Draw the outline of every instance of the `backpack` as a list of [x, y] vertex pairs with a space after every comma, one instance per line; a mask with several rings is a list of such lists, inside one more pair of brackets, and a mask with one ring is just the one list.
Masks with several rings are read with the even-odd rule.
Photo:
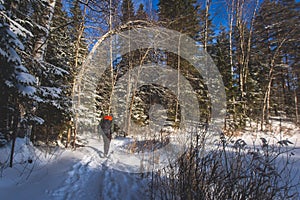
[[112, 126], [113, 122], [112, 120], [112, 116], [104, 116], [100, 123], [100, 126], [104, 134], [110, 139], [112, 138]]

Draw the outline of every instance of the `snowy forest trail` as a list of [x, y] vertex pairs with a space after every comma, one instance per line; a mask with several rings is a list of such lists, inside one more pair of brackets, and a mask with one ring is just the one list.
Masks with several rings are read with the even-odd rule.
[[100, 188], [102, 188], [100, 195], [100, 199], [104, 199], [117, 200], [122, 199], [135, 200], [141, 199], [145, 197], [145, 195], [144, 191], [145, 187], [143, 187], [144, 183], [142, 179], [136, 175], [131, 174], [130, 176], [129, 173], [125, 172], [118, 171], [106, 166], [103, 166], [102, 175], [103, 178], [101, 182]]
[[[100, 177], [101, 171], [101, 165], [92, 167], [91, 165], [97, 161], [95, 154], [90, 154], [90, 152], [85, 149], [80, 149], [80, 154], [76, 154], [83, 158], [77, 161], [78, 157], [77, 158], [66, 172], [67, 177], [64, 177], [64, 181], [63, 185], [59, 185], [55, 190], [49, 191], [49, 195], [56, 199], [99, 199], [98, 194], [100, 193], [96, 191], [90, 191], [96, 189], [92, 186], [100, 185], [101, 179], [100, 181], [101, 175]], [[100, 192], [100, 187], [99, 190]]]
[[[140, 174], [135, 174], [126, 172], [127, 162], [123, 162], [122, 151], [128, 150], [126, 144], [132, 141], [130, 137], [124, 138], [116, 138], [112, 140], [111, 147], [110, 156], [107, 158], [103, 156], [103, 140], [96, 135], [88, 135], [81, 136], [85, 142], [83, 146], [75, 150], [56, 147], [50, 151], [43, 148], [36, 147], [31, 144], [27, 146], [24, 139], [18, 138], [16, 142], [15, 160], [13, 168], [0, 169], [0, 200], [17, 200], [22, 199], [41, 200], [123, 200], [148, 199], [151, 191], [150, 184], [151, 182], [150, 177], [142, 178]], [[261, 138], [266, 138], [272, 144], [273, 142], [277, 143], [283, 139], [287, 139], [295, 144], [282, 149], [293, 149], [294, 168], [291, 172], [296, 184], [299, 179], [300, 146], [299, 145], [300, 132], [298, 128], [294, 128], [291, 136], [271, 135], [267, 135], [263, 133], [254, 133], [248, 132], [239, 138], [243, 139], [249, 146], [254, 145], [260, 146]], [[5, 147], [0, 149], [0, 162], [7, 161], [9, 156], [10, 146]], [[281, 167], [286, 161], [278, 156], [278, 166]], [[32, 163], [27, 162], [29, 158], [34, 160]], [[125, 157], [129, 162], [131, 158]], [[296, 188], [300, 194], [300, 190]]]
[[[95, 200], [142, 199], [145, 195], [144, 191], [147, 187], [146, 180], [141, 178], [138, 174], [132, 174], [114, 169], [114, 161], [109, 158], [103, 157], [103, 141], [95, 136], [87, 138], [87, 144], [83, 147], [78, 148], [74, 151], [69, 149], [66, 150], [58, 149], [52, 152], [55, 156], [46, 162], [36, 164], [31, 174], [26, 178], [21, 178], [16, 175], [12, 181], [11, 174], [16, 174], [16, 171], [12, 169], [5, 170], [0, 180], [0, 199], [6, 199], [10, 200], [21, 199], [27, 199], [36, 200], [40, 199], [47, 200]], [[18, 171], [22, 170], [21, 165]], [[21, 192], [13, 192], [16, 190]]]
[[94, 138], [90, 138], [87, 146], [78, 149], [77, 158], [81, 157], [81, 159], [76, 161], [71, 167], [67, 173], [63, 185], [57, 187], [57, 189], [49, 192], [51, 199], [62, 199], [67, 200], [72, 199], [93, 200], [100, 199], [98, 200], [107, 199], [113, 200], [124, 199], [140, 199], [144, 194], [142, 185], [144, 185], [144, 181], [137, 175], [119, 171], [114, 169], [112, 161], [108, 162], [108, 158], [104, 158], [102, 150], [103, 148], [103, 141], [96, 137]]

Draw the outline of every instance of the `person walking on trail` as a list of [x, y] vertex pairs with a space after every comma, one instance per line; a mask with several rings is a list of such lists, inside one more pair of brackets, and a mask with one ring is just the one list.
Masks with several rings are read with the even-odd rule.
[[[110, 143], [112, 138], [112, 134], [113, 130], [112, 131], [113, 125], [113, 117], [109, 115], [107, 115], [103, 117], [103, 118], [100, 122], [99, 127], [99, 131], [98, 129], [100, 136], [101, 134], [103, 139], [104, 145], [104, 155], [107, 156], [109, 151]], [[102, 130], [102, 135], [101, 133]]]

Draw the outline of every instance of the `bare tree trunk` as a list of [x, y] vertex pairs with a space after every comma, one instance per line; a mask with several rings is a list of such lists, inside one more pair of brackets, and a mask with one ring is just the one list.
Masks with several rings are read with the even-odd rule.
[[[128, 52], [129, 52], [128, 56], [129, 60], [128, 61], [129, 63], [128, 68], [129, 66], [128, 73], [127, 91], [126, 102], [126, 117], [127, 121], [126, 126], [126, 134], [129, 135], [131, 130], [131, 118], [132, 110], [134, 102], [134, 98], [135, 94], [133, 93], [132, 92], [132, 97], [130, 98], [132, 84], [131, 81], [131, 74], [132, 68], [131, 55], [131, 42], [130, 44], [131, 36], [130, 28], [132, 28], [129, 25], [129, 41]], [[130, 109], [127, 109], [128, 108]]]
[[[255, 1], [255, 6], [253, 10], [247, 8], [251, 8], [253, 2], [248, 2], [244, 0], [237, 0], [235, 9], [236, 9], [235, 15], [236, 19], [236, 26], [238, 31], [239, 37], [238, 46], [239, 44], [239, 51], [237, 54], [237, 59], [239, 70], [239, 84], [240, 90], [242, 115], [241, 118], [240, 125], [244, 125], [245, 123], [244, 119], [247, 114], [247, 103], [246, 98], [247, 92], [247, 86], [249, 70], [250, 55], [251, 51], [251, 46], [253, 30], [254, 22], [258, 7], [258, 0]], [[247, 30], [249, 26], [248, 39], [246, 34]], [[234, 6], [234, 3], [231, 4]]]
[[[254, 24], [258, 8], [259, 8], [259, 0], [256, 0], [255, 5], [255, 6], [252, 17], [250, 27], [248, 39], [247, 44], [246, 54], [245, 63], [245, 72], [244, 76], [245, 82], [248, 78], [249, 70], [249, 66], [251, 51], [251, 47], [252, 39]], [[243, 108], [246, 110], [246, 107]], [[244, 104], [245, 106], [247, 105], [245, 104]]]
[[15, 144], [17, 136], [18, 126], [19, 122], [19, 118], [20, 114], [18, 109], [17, 113], [15, 110], [13, 117], [12, 126], [12, 144], [10, 158], [10, 162], [9, 167], [12, 167], [13, 166], [14, 152], [15, 148]]
[[[84, 6], [83, 17], [82, 21], [80, 25], [79, 32], [75, 45], [75, 56], [74, 71], [78, 73], [79, 65], [80, 49], [80, 45], [81, 41], [85, 28], [84, 24], [85, 22], [86, 14], [87, 10], [87, 6], [85, 4]], [[70, 134], [74, 133], [73, 138], [73, 148], [75, 148], [76, 138], [78, 127], [78, 114], [77, 111], [75, 115], [74, 126], [74, 131], [73, 131], [71, 126]], [[74, 78], [72, 89], [72, 94], [74, 94], [75, 93], [75, 89], [76, 81]], [[79, 92], [78, 93], [78, 105], [80, 105], [80, 88], [78, 88]], [[70, 141], [70, 139], [68, 134], [68, 138], [67, 145]], [[68, 129], [68, 133], [69, 135], [69, 131]], [[79, 81], [81, 81], [80, 79]], [[71, 137], [71, 135], [69, 136]], [[76, 74], [77, 76], [77, 73]]]
[[[37, 34], [37, 38], [34, 44], [33, 51], [32, 55], [33, 55], [34, 60], [38, 62], [43, 62], [47, 47], [47, 41], [49, 37], [50, 31], [51, 26], [53, 18], [55, 6], [56, 4], [56, 0], [48, 0], [47, 3], [48, 3], [47, 7], [42, 14], [42, 19], [43, 19], [40, 25], [43, 29], [44, 32], [40, 32]], [[40, 77], [36, 77], [37, 81], [37, 86], [38, 88], [41, 84], [41, 80]], [[37, 109], [37, 105], [34, 110], [32, 107], [32, 113], [34, 114]], [[29, 133], [30, 135], [33, 133]]]
[[298, 106], [298, 99], [296, 91], [296, 89], [294, 89], [294, 97], [295, 109], [296, 123], [297, 125], [299, 123], [299, 119]]
[[205, 25], [204, 40], [204, 50], [207, 51], [208, 39], [208, 31], [209, 11], [211, 1], [210, 0], [206, 0], [205, 11]]
[[[231, 88], [233, 86], [234, 74], [233, 56], [233, 28], [234, 12], [235, 0], [231, 0], [231, 2], [227, 2], [228, 6], [229, 28], [229, 55], [230, 59], [231, 77], [232, 83]], [[235, 94], [232, 95], [233, 113], [233, 121], [237, 120], [236, 119], [236, 105]], [[225, 125], [226, 127], [226, 123], [225, 121]]]
[[178, 98], [176, 102], [175, 118], [175, 122], [176, 124], [179, 120], [178, 119], [179, 106], [180, 92], [180, 71], [181, 59], [180, 54], [181, 54], [180, 50], [181, 38], [181, 34], [180, 34], [178, 43], [177, 60], [177, 68], [178, 66], [177, 73], [177, 96]]
[[[75, 128], [74, 135], [76, 135], [78, 128], [78, 118], [79, 116], [78, 111], [80, 106], [81, 100], [81, 88], [79, 83], [77, 90], [78, 90], [77, 95], [78, 93], [77, 98], [77, 108], [74, 108], [77, 110], [75, 114], [74, 125]], [[74, 80], [73, 91], [73, 96], [75, 93], [75, 91], [76, 87], [75, 89], [76, 81], [82, 82], [81, 81], [82, 75], [80, 79], [79, 77], [79, 80]]]
[[[281, 50], [281, 48], [288, 38], [286, 37], [285, 36], [279, 44], [276, 50], [273, 55], [272, 60], [271, 58], [270, 63], [269, 80], [266, 90], [264, 98], [263, 107], [262, 117], [261, 122], [261, 130], [263, 130], [263, 126], [265, 119], [267, 124], [269, 119], [270, 101], [271, 87], [272, 87], [273, 71], [275, 66], [275, 62]], [[271, 46], [269, 43], [269, 51], [271, 50]], [[287, 33], [287, 37], [288, 35], [290, 33]]]
[[[110, 67], [111, 83], [111, 92], [110, 97], [108, 110], [108, 114], [111, 114], [112, 100], [114, 89], [114, 79], [113, 62], [113, 44], [112, 37], [110, 37]], [[109, 31], [111, 32], [113, 28], [112, 25], [113, 27], [112, 16], [112, 0], [110, 0], [109, 3], [109, 10], [110, 8], [109, 15]]]
[[239, 44], [240, 52], [238, 52], [237, 57], [238, 64], [239, 70], [239, 87], [240, 91], [241, 101], [242, 116], [240, 116], [240, 125], [242, 125], [244, 116], [245, 116], [245, 93], [246, 95], [245, 88], [246, 79], [245, 74], [246, 69], [245, 60], [245, 49], [244, 45], [245, 41], [245, 24], [246, 24], [243, 18], [244, 1], [242, 0], [237, 0], [236, 13], [236, 27], [238, 28], [239, 40]]
[[[150, 50], [150, 48], [148, 48], [146, 52], [144, 54], [142, 58], [139, 63], [139, 67], [137, 71], [135, 83], [134, 84], [130, 82], [131, 77], [129, 76], [128, 81], [128, 86], [131, 93], [131, 89], [132, 87], [132, 91], [131, 102], [128, 102], [130, 98], [129, 99], [129, 95], [128, 96], [126, 100], [126, 102], [130, 103], [129, 108], [128, 114], [126, 113], [127, 118], [127, 123], [130, 123], [128, 124], [127, 125], [127, 130], [130, 131], [130, 125], [131, 115], [134, 103], [134, 97], [138, 88], [138, 81], [140, 76], [141, 68], [144, 62], [144, 61]], [[131, 64], [128, 66], [130, 67], [129, 70], [131, 69]], [[127, 90], [127, 95], [128, 94], [131, 94], [128, 92]], [[130, 74], [128, 71], [129, 75], [130, 75]], [[129, 134], [129, 132], [126, 133]], [[127, 109], [127, 104], [126, 107]], [[130, 88], [129, 86], [130, 84]], [[130, 46], [129, 47], [130, 49]]]
[[233, 23], [234, 7], [234, 2], [236, 1], [232, 0], [231, 1], [229, 16], [229, 47], [230, 59], [231, 75], [232, 80], [234, 77], [233, 60], [233, 36], [232, 38], [233, 34]]
[[72, 126], [71, 128], [69, 123], [67, 126], [67, 139], [66, 143], [65, 148], [68, 148], [69, 143], [70, 143], [71, 138]]
[[42, 17], [43, 17], [43, 24], [41, 24], [42, 27], [43, 25], [45, 29], [44, 30], [45, 32], [39, 35], [37, 40], [35, 43], [33, 50], [33, 55], [35, 60], [39, 61], [43, 61], [47, 46], [47, 40], [49, 36], [50, 30], [50, 29], [52, 22], [56, 0], [48, 0], [49, 5]]
[[10, 158], [10, 162], [9, 167], [11, 167], [12, 169], [13, 164], [14, 152], [15, 146], [16, 136], [13, 134], [12, 144]]
[[267, 125], [269, 123], [268, 118], [269, 120], [269, 114], [270, 100], [270, 96], [272, 83], [273, 75], [273, 66], [271, 66], [269, 73], [269, 80], [264, 97], [263, 106], [262, 116], [261, 121], [261, 129], [263, 132], [263, 126], [266, 121]]

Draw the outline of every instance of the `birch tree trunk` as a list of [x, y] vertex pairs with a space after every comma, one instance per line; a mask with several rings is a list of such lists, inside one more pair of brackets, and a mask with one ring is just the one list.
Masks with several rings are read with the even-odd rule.
[[246, 24], [243, 18], [244, 1], [242, 0], [237, 0], [236, 11], [236, 26], [238, 30], [239, 38], [239, 39], [238, 43], [240, 52], [238, 52], [237, 57], [238, 66], [239, 70], [239, 86], [241, 101], [240, 103], [242, 111], [242, 116], [240, 116], [240, 125], [242, 125], [244, 116], [245, 114], [245, 87], [246, 79], [245, 74], [246, 69], [245, 62], [245, 50], [244, 46], [245, 42], [245, 24]]
[[263, 126], [266, 121], [267, 125], [269, 123], [268, 118], [269, 120], [269, 114], [270, 100], [270, 96], [272, 83], [273, 75], [273, 66], [271, 66], [269, 74], [269, 80], [266, 91], [265, 92], [263, 104], [263, 108], [261, 122], [261, 131], [265, 130], [264, 129]]
[[208, 39], [208, 33], [209, 23], [208, 25], [209, 21], [209, 13], [210, 5], [211, 1], [210, 0], [206, 0], [205, 11], [205, 25], [204, 40], [204, 50], [207, 51]]
[[[129, 62], [128, 68], [129, 66], [128, 73], [127, 91], [126, 102], [126, 121], [127, 119], [126, 126], [126, 133], [127, 135], [130, 134], [131, 124], [131, 115], [133, 107], [134, 101], [134, 91], [132, 94], [131, 93], [132, 90], [131, 89], [132, 85], [131, 80], [131, 73], [132, 69], [131, 56], [131, 43], [129, 42], [128, 50], [129, 54], [128, 53], [129, 57], [128, 63]], [[129, 28], [129, 41], [130, 39], [130, 26]], [[130, 93], [132, 96], [131, 97], [130, 99]]]
[[[231, 80], [231, 89], [233, 90], [233, 83], [235, 76], [234, 78], [234, 73], [233, 56], [233, 28], [234, 16], [234, 12], [235, 0], [230, 0], [232, 1], [227, 2], [227, 8], [229, 24], [229, 54], [230, 62]], [[236, 101], [234, 92], [233, 92], [232, 97], [233, 115], [233, 121], [236, 121]], [[225, 122], [225, 127], [228, 127], [226, 123], [227, 119]]]
[[47, 45], [47, 40], [49, 36], [51, 26], [54, 13], [55, 3], [56, 5], [56, 0], [48, 0], [48, 7], [42, 14], [43, 20], [43, 24], [39, 24], [44, 27], [43, 32], [39, 34], [37, 39], [34, 45], [33, 52], [33, 56], [35, 60], [40, 61], [44, 61], [44, 56], [46, 51]]
[[[269, 119], [270, 103], [270, 99], [272, 84], [274, 67], [275, 67], [275, 62], [279, 55], [282, 47], [288, 40], [288, 37], [286, 37], [290, 34], [288, 32], [287, 35], [280, 41], [278, 46], [273, 54], [273, 55], [270, 61], [270, 67], [269, 74], [268, 78], [269, 78], [268, 84], [265, 92], [263, 104], [263, 109], [261, 123], [261, 130], [263, 130], [263, 128], [264, 122], [269, 123]], [[271, 44], [270, 43], [268, 48], [271, 55]]]
[[[236, 25], [238, 32], [239, 37], [238, 44], [239, 51], [237, 53], [237, 65], [239, 68], [239, 85], [241, 101], [241, 106], [242, 112], [240, 118], [240, 125], [245, 126], [245, 117], [247, 117], [247, 101], [246, 96], [248, 92], [247, 87], [249, 72], [249, 67], [251, 48], [254, 22], [256, 15], [258, 7], [258, 0], [254, 1], [256, 2], [248, 2], [244, 0], [236, 0], [236, 10], [235, 14], [236, 20]], [[253, 3], [254, 3], [254, 9], [251, 9]]]
[[[114, 90], [114, 79], [113, 62], [113, 42], [111, 36], [110, 39], [110, 68], [111, 84], [111, 92], [110, 97], [108, 110], [108, 114], [111, 114], [112, 100], [112, 98]], [[109, 31], [111, 32], [113, 28], [112, 13], [112, 0], [110, 0], [109, 3]]]
[[[75, 49], [75, 54], [74, 71], [78, 72], [79, 67], [80, 47], [81, 40], [83, 36], [85, 28], [85, 24], [84, 26], [87, 11], [87, 7], [88, 6], [84, 5], [83, 18], [81, 23], [80, 24], [78, 32], [78, 37], [76, 38]], [[76, 112], [75, 116], [75, 120], [73, 134], [74, 132], [73, 145], [74, 150], [76, 146], [76, 141], [78, 126], [78, 113]], [[75, 85], [76, 81], [74, 78], [73, 83], [72, 90], [72, 94], [76, 93], [75, 92]], [[79, 94], [78, 97], [78, 105], [80, 105], [80, 96]], [[68, 137], [67, 142], [66, 144], [70, 143], [70, 137]], [[72, 132], [72, 128], [71, 126], [70, 135]], [[79, 90], [80, 91], [80, 88], [78, 88]], [[80, 92], [78, 93], [80, 94]], [[81, 80], [80, 81], [81, 83]], [[69, 132], [68, 133], [69, 135]]]
[[[47, 41], [50, 35], [50, 30], [53, 18], [55, 6], [56, 4], [56, 0], [48, 0], [47, 3], [47, 9], [44, 9], [42, 13], [41, 12], [42, 19], [42, 23], [38, 25], [44, 28], [42, 29], [44, 30], [40, 31], [37, 35], [36, 34], [37, 38], [34, 43], [32, 55], [34, 60], [39, 63], [41, 63], [45, 60], [44, 58], [47, 48]], [[41, 77], [36, 77], [37, 81], [37, 87], [41, 86]], [[32, 138], [35, 134], [34, 130], [33, 132], [31, 127], [30, 130], [29, 135], [32, 135]], [[32, 112], [33, 114], [37, 111], [37, 106], [34, 108], [32, 108]]]
[[181, 34], [180, 34], [178, 42], [177, 55], [177, 68], [178, 66], [177, 73], [177, 98], [178, 98], [176, 102], [175, 118], [175, 122], [176, 124], [179, 120], [178, 119], [179, 106], [180, 94], [180, 75], [181, 73], [180, 72], [181, 58], [180, 54], [181, 56], [181, 50], [180, 52], [181, 45], [180, 47], [181, 43]]
[[[131, 116], [134, 104], [134, 99], [137, 87], [138, 78], [136, 79], [136, 83], [134, 88], [133, 89], [133, 84], [131, 78], [133, 77], [131, 76], [132, 70], [132, 59], [134, 55], [131, 51], [131, 25], [132, 21], [130, 20], [135, 16], [130, 16], [135, 14], [128, 12], [128, 19], [125, 19], [128, 25], [129, 42], [128, 45], [128, 73], [127, 71], [128, 76], [126, 98], [126, 107], [125, 105], [126, 111], [125, 115], [126, 117], [126, 128], [125, 126], [126, 133], [128, 136], [131, 132]], [[127, 9], [128, 11], [130, 10], [130, 6], [129, 1], [127, 5]], [[130, 96], [131, 94], [131, 98]]]

